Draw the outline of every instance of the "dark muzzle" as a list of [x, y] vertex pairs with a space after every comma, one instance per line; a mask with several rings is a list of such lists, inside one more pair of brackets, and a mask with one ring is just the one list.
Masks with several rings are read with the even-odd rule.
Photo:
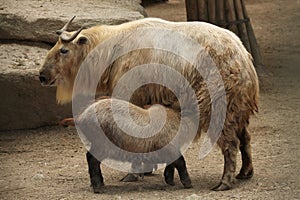
[[47, 79], [44, 75], [40, 75], [39, 78], [39, 79], [41, 83], [45, 83]]
[[46, 73], [45, 71], [40, 71], [39, 75], [39, 79], [41, 83], [41, 84], [45, 85], [49, 84], [51, 78], [50, 73]]

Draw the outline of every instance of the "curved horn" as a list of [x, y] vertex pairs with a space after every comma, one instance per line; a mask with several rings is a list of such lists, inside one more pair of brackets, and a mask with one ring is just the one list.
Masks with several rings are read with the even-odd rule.
[[63, 27], [62, 29], [56, 31], [56, 32], [57, 35], [61, 35], [64, 31], [66, 31], [72, 22], [75, 18], [77, 16], [73, 16]]
[[61, 40], [65, 42], [69, 42], [73, 41], [84, 28], [85, 27], [82, 27], [75, 32], [75, 33], [70, 36], [67, 35], [63, 33], [60, 35]]

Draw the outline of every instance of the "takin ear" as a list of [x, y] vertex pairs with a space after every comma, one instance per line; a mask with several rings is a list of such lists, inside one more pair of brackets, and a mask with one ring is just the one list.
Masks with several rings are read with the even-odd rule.
[[88, 38], [85, 36], [80, 36], [77, 41], [77, 44], [80, 45], [86, 44], [88, 42]]

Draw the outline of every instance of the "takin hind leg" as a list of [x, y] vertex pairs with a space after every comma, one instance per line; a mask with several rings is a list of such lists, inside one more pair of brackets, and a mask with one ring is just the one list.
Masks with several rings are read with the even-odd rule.
[[164, 173], [166, 183], [173, 186], [174, 184], [174, 169], [176, 168], [178, 172], [179, 176], [181, 182], [185, 188], [192, 188], [191, 180], [188, 173], [186, 166], [186, 163], [183, 156], [180, 156], [177, 160], [172, 163], [165, 168]]
[[221, 136], [218, 141], [218, 145], [221, 147], [223, 155], [224, 155], [224, 168], [223, 175], [221, 181], [218, 185], [213, 188], [213, 190], [218, 191], [228, 190], [231, 189], [233, 184], [235, 180], [236, 163], [236, 159], [237, 155], [239, 141], [235, 134], [235, 132], [226, 132], [224, 130]]
[[90, 177], [91, 185], [93, 188], [94, 193], [100, 193], [101, 191], [102, 186], [104, 185], [103, 180], [102, 171], [101, 173], [100, 165], [100, 161], [99, 161], [89, 152], [87, 152], [86, 155], [87, 160], [88, 164], [88, 168]]
[[238, 179], [248, 179], [252, 177], [253, 175], [253, 171], [252, 158], [250, 141], [251, 139], [250, 135], [246, 127], [239, 133], [238, 132], [238, 137], [240, 141], [240, 148], [242, 159], [242, 165], [241, 169], [239, 173], [236, 177]]

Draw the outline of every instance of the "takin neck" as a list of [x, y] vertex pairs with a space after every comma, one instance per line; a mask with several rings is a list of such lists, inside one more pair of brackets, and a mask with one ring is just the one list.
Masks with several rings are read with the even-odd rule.
[[72, 101], [72, 97], [73, 87], [71, 86], [62, 85], [58, 85], [57, 87], [56, 94], [56, 99], [58, 104], [62, 105], [68, 103]]

